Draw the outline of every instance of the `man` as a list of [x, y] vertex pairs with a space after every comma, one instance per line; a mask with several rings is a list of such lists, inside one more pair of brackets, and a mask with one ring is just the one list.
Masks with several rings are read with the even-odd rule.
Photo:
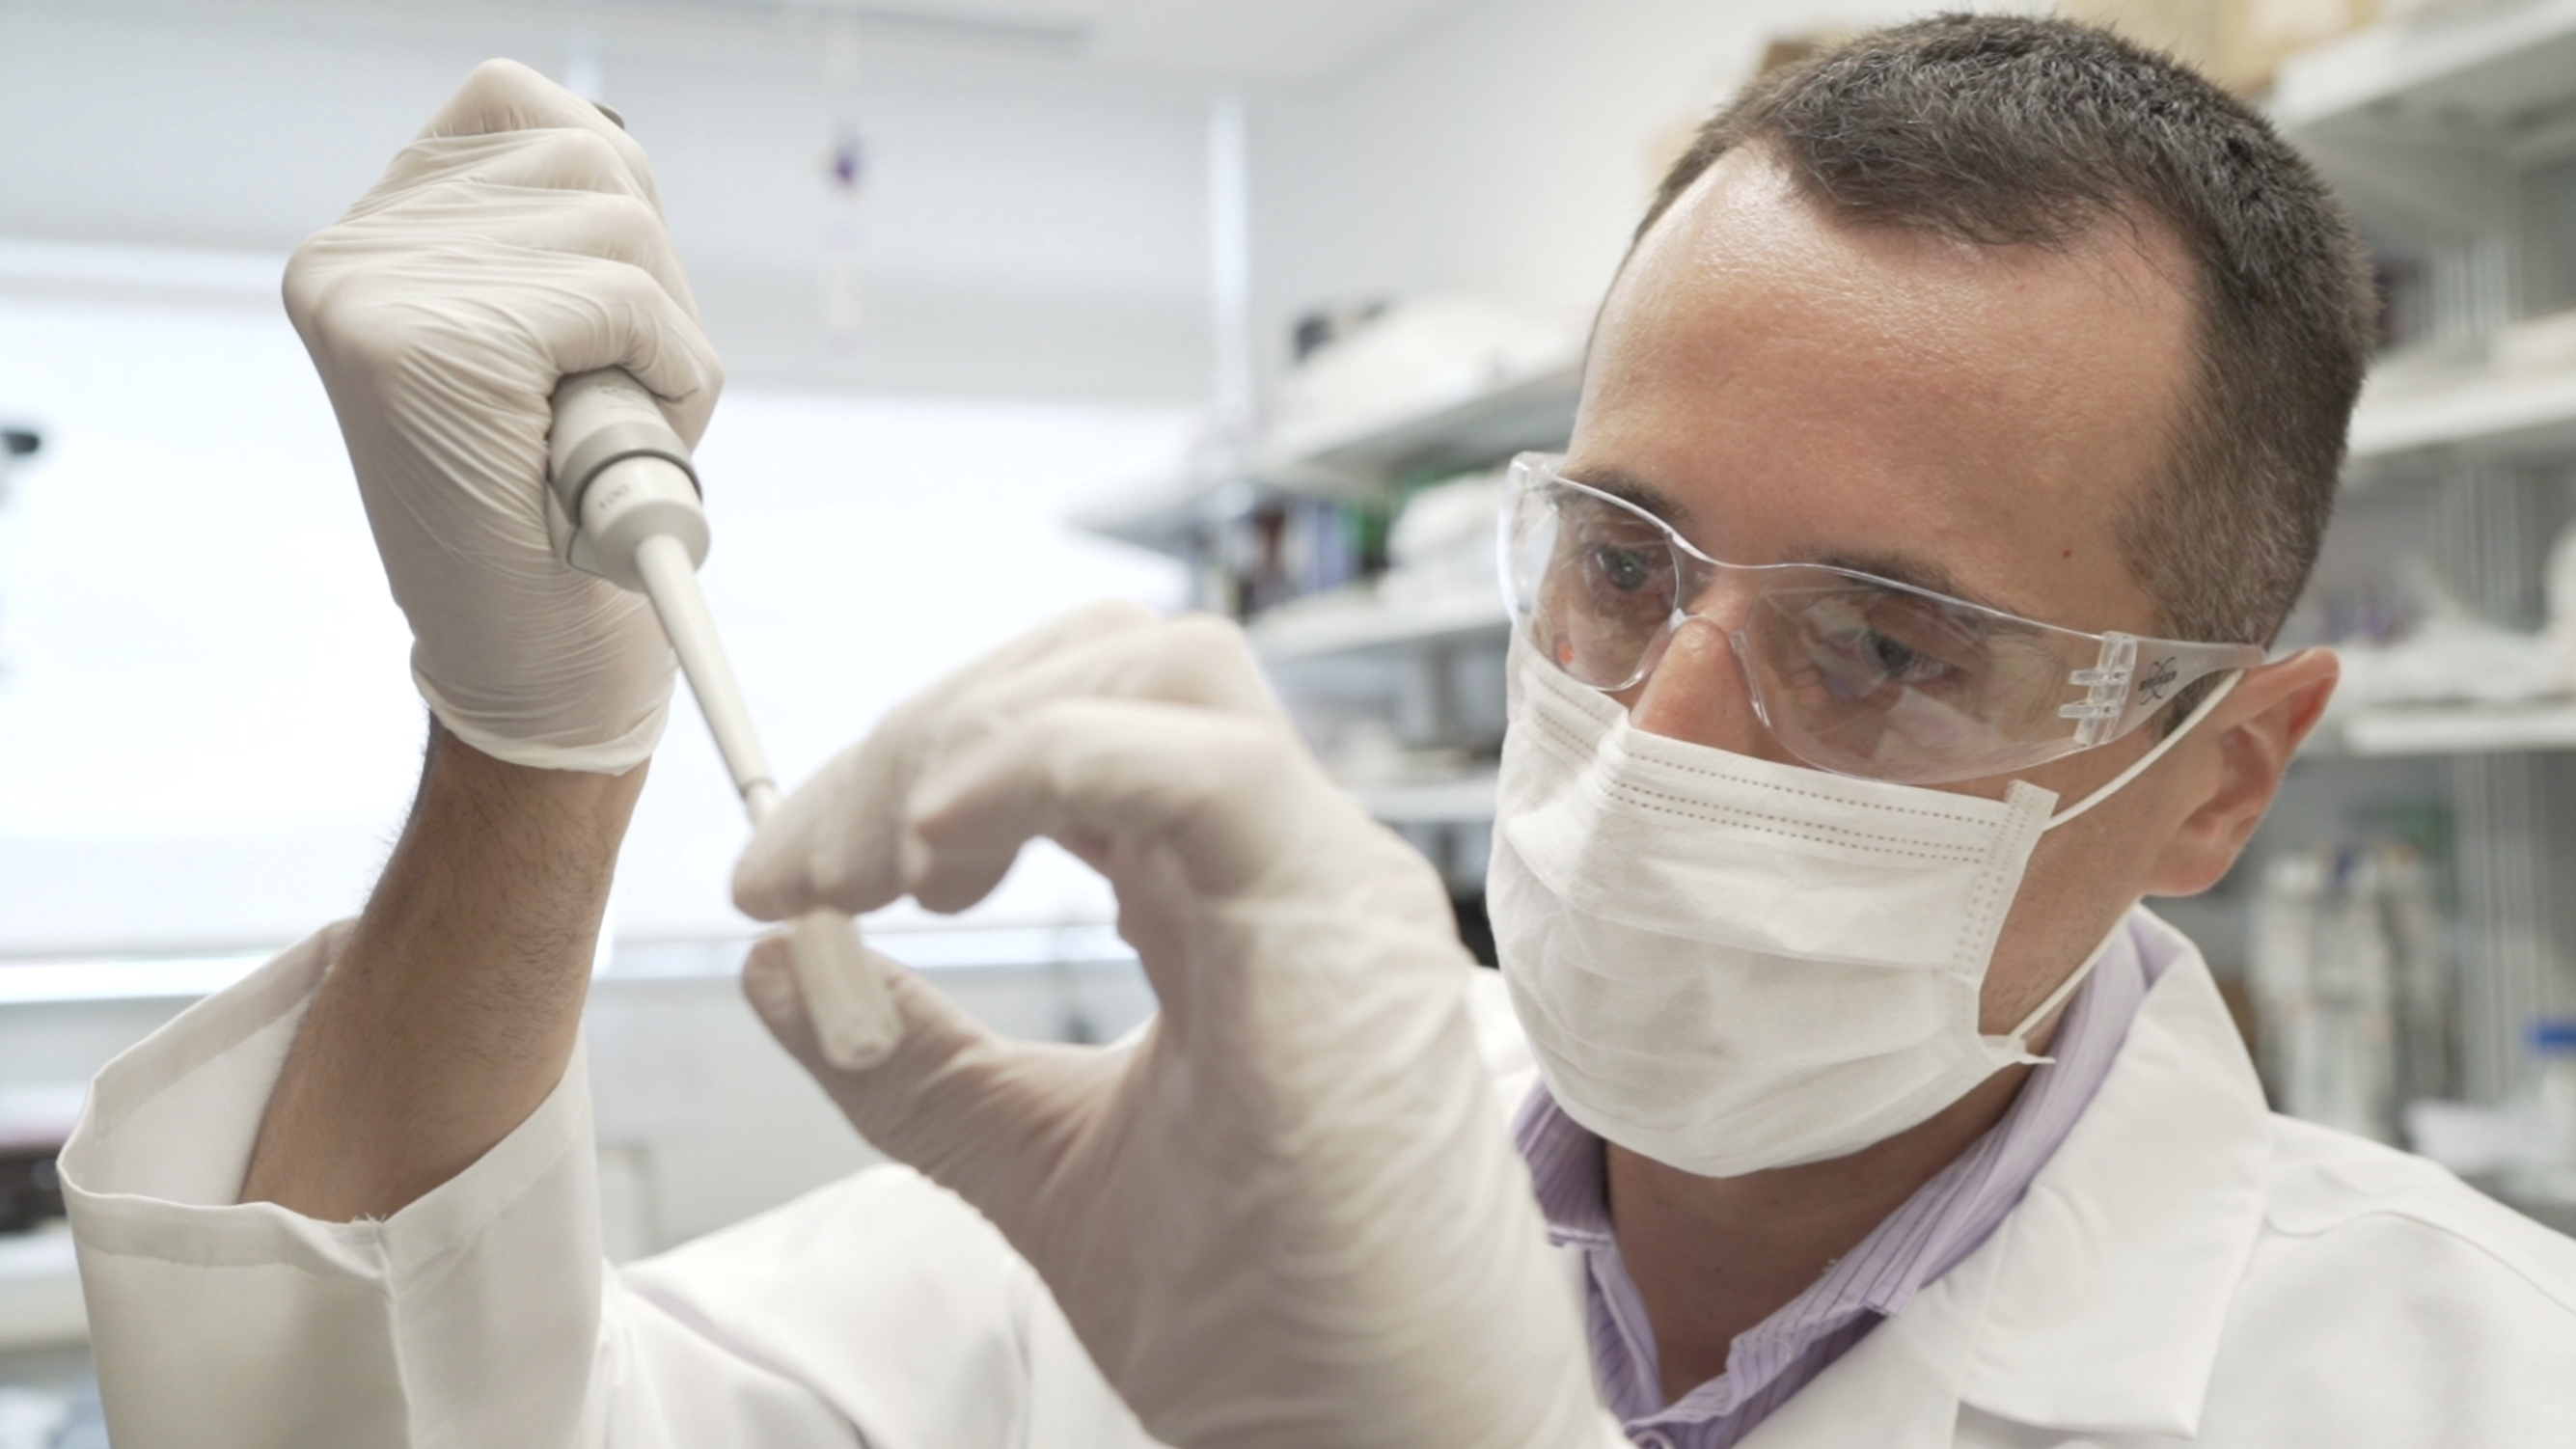
[[[109, 1068], [66, 1165], [118, 1442], [764, 1444], [1414, 1443], [1865, 1445], [2546, 1444], [2576, 1419], [2576, 1249], [2410, 1157], [2269, 1116], [2198, 955], [2136, 902], [2205, 889], [2233, 862], [2334, 685], [2329, 654], [2262, 657], [2317, 551], [2374, 307], [2349, 223], [2261, 121], [2183, 70], [2093, 31], [2040, 20], [1950, 17], [1865, 37], [1736, 101], [1666, 181], [1600, 314], [1570, 454], [1517, 464], [1508, 530], [1514, 700], [1491, 889], [1512, 1019], [1482, 1018], [1527, 1175], [1495, 1167], [1500, 1122], [1476, 1111], [1461, 1012], [1480, 1003], [1421, 881], [1296, 756], [1236, 644], [1210, 625], [1087, 613], [961, 672], [832, 765], [753, 841], [736, 893], [758, 915], [977, 899], [1030, 835], [1057, 836], [1108, 874], [1165, 1012], [1141, 1044], [1102, 1055], [996, 1044], [899, 976], [907, 1037], [892, 1062], [848, 1073], [824, 1060], [774, 946], [746, 972], [756, 1007], [867, 1134], [983, 1211], [887, 1169], [601, 1281], [574, 1035], [590, 935], [668, 678], [620, 602], [555, 569], [529, 523], [552, 377], [622, 363], [690, 422], [715, 385], [629, 146], [506, 85], [451, 108], [513, 123], [434, 131], [295, 266], [289, 300], [333, 389], [439, 726], [413, 822], [360, 922], [330, 930]], [[1540, 1216], [1567, 1277], [1530, 1286]], [[1569, 1406], [1568, 1355], [1611, 1415]]]

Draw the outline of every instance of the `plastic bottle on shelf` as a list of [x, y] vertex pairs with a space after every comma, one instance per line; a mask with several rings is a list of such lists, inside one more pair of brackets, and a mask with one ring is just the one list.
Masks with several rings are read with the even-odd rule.
[[2558, 682], [2563, 691], [2576, 692], [2576, 521], [2561, 530], [2548, 553], [2542, 578], [2546, 618], [2542, 633], [2552, 646], [2559, 672]]
[[2529, 1102], [2529, 1142], [2534, 1166], [2546, 1171], [2576, 1174], [2576, 1018], [2543, 1018], [2532, 1021], [2527, 1039], [2538, 1067]]

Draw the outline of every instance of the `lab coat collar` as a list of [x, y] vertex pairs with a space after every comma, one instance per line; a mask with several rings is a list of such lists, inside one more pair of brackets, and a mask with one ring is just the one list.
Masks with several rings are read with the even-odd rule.
[[2197, 949], [2170, 927], [2139, 909], [2128, 926], [2157, 977], [2097, 1097], [2012, 1213], [1979, 1250], [1865, 1338], [1748, 1436], [1743, 1449], [1837, 1449], [1863, 1443], [1895, 1449], [1951, 1445], [1963, 1409], [2032, 1427], [2083, 1433], [2188, 1436], [2196, 1431], [2227, 1311], [2260, 1230], [2269, 1150], [2266, 1107], [2249, 1058]]

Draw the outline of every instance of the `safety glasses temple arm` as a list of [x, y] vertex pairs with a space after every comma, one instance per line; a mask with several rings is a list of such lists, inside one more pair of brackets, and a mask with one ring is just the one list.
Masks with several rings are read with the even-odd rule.
[[2196, 683], [2219, 673], [2255, 668], [2265, 662], [2266, 653], [2259, 645], [2219, 644], [2140, 638], [2115, 633], [2106, 635], [2102, 660], [2094, 669], [2070, 675], [2070, 683], [2087, 688], [2089, 697], [2060, 711], [2077, 722], [2077, 735], [2089, 744], [2118, 738], [2137, 728]]

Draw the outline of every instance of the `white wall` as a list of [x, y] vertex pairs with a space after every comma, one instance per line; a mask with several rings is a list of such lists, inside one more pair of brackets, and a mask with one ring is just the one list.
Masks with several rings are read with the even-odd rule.
[[1340, 82], [1307, 95], [1266, 100], [1254, 113], [1255, 278], [1264, 344], [1275, 361], [1295, 312], [1320, 300], [1464, 291], [1494, 298], [1583, 329], [1667, 160], [1673, 140], [1751, 73], [1768, 38], [1830, 27], [1860, 28], [1939, 10], [2022, 7], [1894, 0], [1493, 0], [1453, 13]]
[[[424, 716], [407, 674], [408, 630], [386, 592], [330, 410], [290, 327], [269, 309], [14, 298], [0, 288], [0, 400], [49, 435], [44, 461], [16, 477], [0, 523], [0, 956], [277, 946], [355, 907], [380, 863], [415, 778]], [[1060, 520], [1074, 499], [1173, 457], [1192, 424], [1187, 410], [1089, 404], [850, 397], [740, 389], [728, 394], [699, 452], [716, 540], [703, 579], [782, 778], [800, 779], [902, 697], [1048, 615], [1107, 594], [1175, 601], [1177, 565], [1075, 533]], [[621, 935], [658, 938], [739, 934], [724, 885], [745, 828], [704, 729], [683, 695], [629, 839], [612, 923]], [[1067, 860], [1017, 880], [999, 913], [1019, 921], [1105, 920], [1106, 892]]]
[[[594, 82], [653, 154], [667, 215], [734, 383], [703, 448], [718, 540], [705, 578], [783, 775], [801, 776], [903, 694], [1049, 613], [1106, 593], [1171, 597], [1169, 568], [1067, 531], [1059, 519], [1083, 495], [1170, 464], [1208, 390], [1205, 83], [1033, 57], [818, 43], [813, 30], [657, 10], [398, 6], [282, 0], [0, 0], [0, 419], [41, 424], [50, 446], [0, 517], [0, 954], [272, 946], [356, 904], [402, 814], [422, 732], [401, 620], [387, 601], [328, 410], [273, 296], [282, 255], [356, 198], [477, 60], [500, 54]], [[630, 842], [612, 923], [622, 934], [661, 938], [735, 932], [723, 882], [743, 827], [685, 697]], [[823, 166], [842, 122], [856, 123], [871, 168], [855, 214], [862, 322], [849, 340], [825, 332], [820, 274], [833, 208]], [[1060, 861], [1020, 882], [1013, 917], [1100, 919], [1100, 892]]]
[[[506, 54], [562, 77], [579, 52], [655, 159], [670, 224], [735, 378], [756, 384], [1166, 402], [1207, 396], [1204, 90], [1185, 81], [1093, 72], [1043, 59], [855, 48], [828, 64], [810, 32], [656, 22], [645, 7], [601, 13], [585, 37], [568, 11], [430, 10], [345, 5], [117, 0], [0, 0], [0, 238], [284, 252], [353, 201], [479, 59]], [[819, 275], [831, 210], [823, 168], [835, 127], [846, 117], [866, 142], [871, 168], [856, 227], [864, 322], [846, 348], [821, 326]]]

